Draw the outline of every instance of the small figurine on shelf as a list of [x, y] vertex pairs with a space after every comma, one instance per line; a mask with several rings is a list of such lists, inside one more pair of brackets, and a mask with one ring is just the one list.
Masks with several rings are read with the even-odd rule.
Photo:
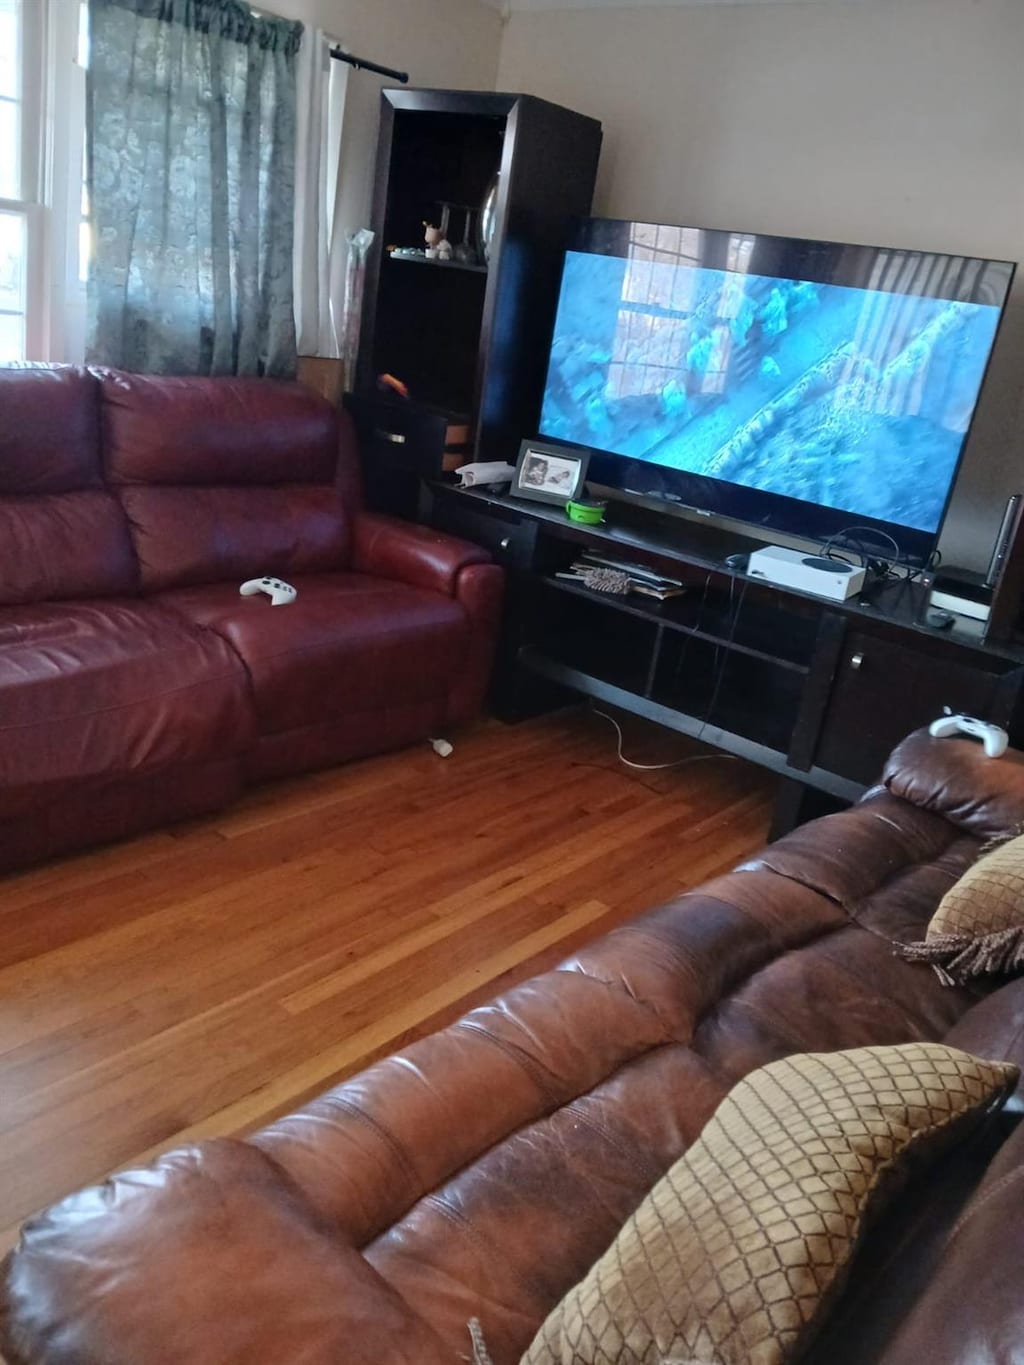
[[452, 252], [451, 246], [447, 239], [443, 225], [439, 227], [424, 221], [425, 254], [428, 259], [451, 260]]
[[403, 399], [408, 399], [410, 395], [408, 387], [405, 383], [395, 376], [389, 373], [382, 373], [377, 376], [377, 387], [381, 392], [392, 393]]

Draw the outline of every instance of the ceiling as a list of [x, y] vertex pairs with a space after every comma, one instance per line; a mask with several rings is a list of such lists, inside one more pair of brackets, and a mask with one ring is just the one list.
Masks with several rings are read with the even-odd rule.
[[[563, 9], [639, 8], [672, 8], [684, 6], [734, 4], [738, 5], [793, 3], [794, 0], [481, 0], [487, 5], [504, 13], [514, 12]], [[863, 0], [795, 0], [799, 3], [861, 3]]]

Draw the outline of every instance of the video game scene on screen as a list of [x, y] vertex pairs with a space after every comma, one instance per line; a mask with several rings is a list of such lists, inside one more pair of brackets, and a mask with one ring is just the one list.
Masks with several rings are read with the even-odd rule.
[[975, 406], [1000, 317], [995, 306], [653, 261], [568, 252], [541, 425], [544, 436], [695, 474], [704, 475], [924, 530], [936, 529]]

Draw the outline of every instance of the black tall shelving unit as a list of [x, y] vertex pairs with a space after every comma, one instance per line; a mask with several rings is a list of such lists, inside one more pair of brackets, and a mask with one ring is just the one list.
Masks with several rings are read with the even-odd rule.
[[[556, 303], [561, 260], [571, 219], [590, 212], [602, 134], [599, 122], [529, 95], [390, 89], [383, 92], [372, 218], [375, 237], [367, 267], [361, 337], [354, 389], [345, 399], [359, 426], [370, 502], [391, 511], [414, 512], [419, 478], [441, 473], [446, 442], [459, 425], [468, 429], [461, 459], [514, 459], [521, 438], [535, 431]], [[493, 186], [493, 231], [486, 260], [440, 262], [402, 253], [423, 246], [423, 221], [438, 222], [443, 204], [455, 205], [448, 231], [454, 246], [461, 242], [467, 207], [478, 217]], [[379, 387], [378, 376], [390, 373], [409, 388], [407, 401]]]

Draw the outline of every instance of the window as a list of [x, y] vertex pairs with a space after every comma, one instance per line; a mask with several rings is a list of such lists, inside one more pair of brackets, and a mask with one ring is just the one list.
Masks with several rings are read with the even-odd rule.
[[84, 72], [78, 60], [79, 22], [82, 0], [0, 0], [0, 364], [21, 360], [80, 360], [84, 349], [84, 293], [79, 277], [79, 225], [84, 115]]
[[25, 163], [23, 96], [26, 39], [22, 0], [0, 0], [0, 363], [24, 358], [26, 346], [27, 275], [27, 222], [29, 210], [25, 188], [28, 168]]

